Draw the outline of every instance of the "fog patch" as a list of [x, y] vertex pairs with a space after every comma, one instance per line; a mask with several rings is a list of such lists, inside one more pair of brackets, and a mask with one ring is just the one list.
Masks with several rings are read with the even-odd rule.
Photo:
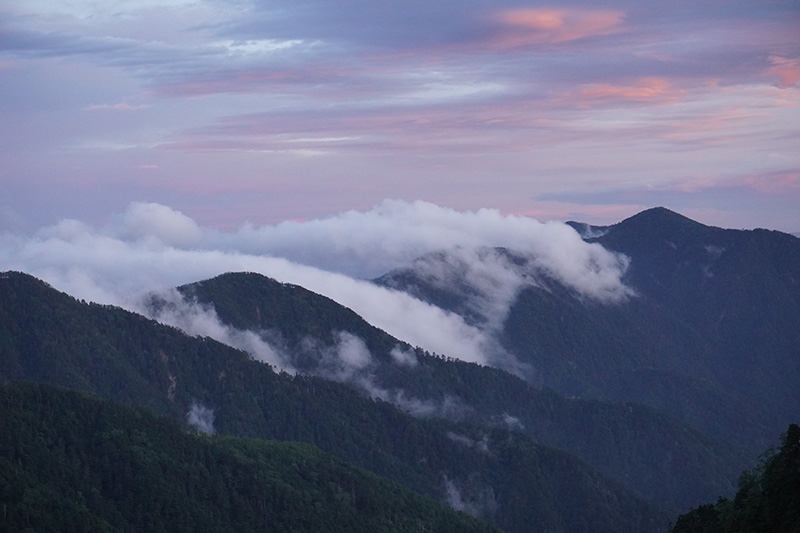
[[[318, 339], [306, 338], [301, 343], [302, 359], [314, 362], [303, 366], [303, 371], [317, 376], [352, 385], [374, 399], [379, 399], [392, 404], [407, 413], [419, 418], [443, 418], [456, 421], [464, 419], [471, 410], [457, 398], [447, 395], [441, 399], [419, 398], [410, 395], [403, 389], [384, 387], [377, 376], [379, 364], [362, 339], [351, 333], [344, 331], [334, 332], [335, 344], [325, 347]], [[390, 353], [392, 357], [413, 358], [416, 367], [416, 357], [413, 351], [403, 351], [396, 345]], [[406, 358], [402, 364], [407, 365]]]
[[373, 361], [372, 355], [364, 342], [361, 338], [346, 331], [334, 332], [334, 344], [329, 346], [324, 345], [320, 340], [308, 336], [300, 342], [299, 349], [301, 353], [296, 356], [307, 362], [301, 365], [302, 371], [336, 381], [360, 384], [371, 380], [368, 370]]
[[480, 440], [476, 440], [464, 435], [459, 434], [448, 430], [447, 436], [449, 439], [465, 447], [479, 451], [485, 454], [489, 454], [488, 439], [486, 435]]
[[405, 412], [419, 418], [441, 418], [453, 421], [461, 421], [473, 410], [462, 403], [458, 398], [448, 395], [440, 400], [409, 397], [404, 390], [385, 390], [374, 386], [369, 392], [375, 398], [380, 398], [393, 404]]
[[470, 480], [465, 483], [458, 483], [444, 475], [444, 480], [445, 500], [448, 505], [455, 510], [462, 511], [476, 518], [488, 518], [492, 516], [496, 513], [498, 506], [494, 489], [490, 486], [479, 483], [474, 480]]
[[418, 360], [415, 351], [412, 349], [405, 349], [398, 344], [394, 346], [390, 352], [392, 359], [397, 366], [416, 367], [418, 364]]
[[511, 415], [507, 413], [503, 413], [502, 418], [503, 423], [508, 429], [521, 431], [525, 429], [524, 425], [519, 418]]
[[196, 402], [193, 402], [187, 414], [187, 421], [190, 426], [203, 433], [210, 434], [216, 433], [213, 426], [214, 422], [214, 410], [208, 408]]
[[263, 336], [249, 330], [240, 330], [222, 323], [213, 307], [202, 305], [196, 302], [187, 300], [174, 288], [153, 293], [131, 305], [135, 310], [161, 323], [175, 327], [192, 336], [208, 337], [248, 353], [253, 359], [271, 365], [279, 370], [291, 373], [295, 372], [286, 355], [264, 340]]

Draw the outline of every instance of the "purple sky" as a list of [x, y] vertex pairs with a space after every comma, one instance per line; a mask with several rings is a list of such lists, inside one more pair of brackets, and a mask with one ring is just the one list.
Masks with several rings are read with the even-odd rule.
[[135, 202], [155, 202], [180, 211], [200, 225], [230, 231], [249, 223], [259, 227], [287, 220], [312, 220], [351, 210], [367, 212], [385, 199], [422, 200], [461, 211], [494, 208], [502, 213], [603, 224], [615, 222], [649, 206], [663, 205], [709, 224], [739, 228], [764, 227], [800, 233], [800, 5], [799, 1], [739, 0], [551, 2], [297, 0], [290, 2], [234, 0], [0, 0], [0, 231], [26, 233], [68, 217], [106, 225]]

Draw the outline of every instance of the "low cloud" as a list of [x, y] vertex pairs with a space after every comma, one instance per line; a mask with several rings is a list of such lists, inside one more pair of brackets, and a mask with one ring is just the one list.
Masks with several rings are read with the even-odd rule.
[[210, 434], [214, 434], [215, 431], [213, 426], [214, 420], [214, 411], [196, 402], [193, 402], [187, 415], [187, 421], [190, 426], [203, 433]]
[[359, 384], [371, 382], [370, 367], [373, 361], [372, 355], [362, 339], [346, 331], [334, 332], [335, 344], [328, 346], [324, 345], [319, 339], [309, 337], [303, 340], [300, 347], [301, 355], [315, 360], [313, 367], [308, 369], [309, 372], [336, 381]]
[[138, 303], [132, 302], [129, 307], [138, 312], [165, 324], [178, 328], [190, 335], [208, 337], [246, 352], [254, 359], [268, 364], [282, 371], [294, 373], [294, 369], [289, 362], [289, 358], [282, 351], [264, 340], [261, 335], [249, 330], [239, 330], [221, 322], [214, 309], [184, 299], [176, 289], [168, 289], [159, 292], [149, 294]]
[[[328, 297], [354, 310], [369, 322], [400, 339], [433, 352], [468, 361], [490, 365], [502, 352], [488, 333], [466, 323], [463, 318], [400, 292], [359, 279], [378, 276], [430, 252], [502, 245], [530, 257], [538, 268], [583, 296], [609, 302], [625, 298], [630, 290], [620, 281], [628, 260], [595, 244], [585, 243], [571, 227], [560, 223], [540, 223], [527, 217], [505, 216], [494, 210], [461, 212], [422, 202], [385, 201], [369, 212], [352, 211], [324, 219], [260, 227], [246, 226], [235, 232], [226, 233], [198, 226], [190, 217], [160, 204], [134, 203], [107, 227], [97, 228], [75, 220], [66, 220], [27, 236], [0, 234], [0, 269], [25, 271], [76, 297], [140, 311], [142, 295], [234, 271], [255, 271], [283, 282], [294, 283]], [[218, 328], [204, 310], [184, 311], [161, 318], [197, 335]], [[485, 261], [476, 272], [475, 282], [487, 283], [485, 293], [502, 286], [509, 273]], [[281, 356], [264, 349], [263, 360], [281, 366]], [[230, 343], [242, 347], [253, 339], [241, 338]]]
[[475, 449], [483, 453], [488, 454], [490, 453], [488, 442], [488, 438], [485, 436], [479, 441], [463, 435], [450, 431], [449, 431], [446, 436], [451, 440], [465, 447]]
[[481, 483], [474, 479], [470, 479], [460, 484], [444, 475], [445, 500], [450, 507], [457, 510], [465, 512], [476, 518], [490, 518], [496, 513], [498, 506], [494, 489], [489, 485]]
[[247, 225], [235, 233], [220, 235], [217, 245], [250, 253], [277, 255], [302, 264], [343, 273], [351, 277], [370, 278], [404, 265], [426, 253], [459, 248], [505, 247], [534, 257], [539, 265], [560, 281], [582, 293], [600, 298], [627, 292], [620, 279], [627, 265], [625, 258], [607, 251], [598, 244], [586, 244], [570, 226], [557, 222], [540, 223], [533, 218], [501, 214], [498, 210], [482, 209], [472, 212], [461, 212], [422, 201], [412, 202], [386, 200], [373, 209], [365, 212], [351, 211], [327, 218], [303, 222], [288, 221], [274, 226], [252, 227]]
[[400, 366], [415, 367], [419, 364], [416, 355], [413, 350], [407, 350], [398, 345], [397, 345], [389, 352], [392, 358], [395, 363]]

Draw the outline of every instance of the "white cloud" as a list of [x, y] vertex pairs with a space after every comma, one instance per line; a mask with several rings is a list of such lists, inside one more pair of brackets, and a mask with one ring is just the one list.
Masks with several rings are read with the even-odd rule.
[[128, 240], [156, 238], [165, 244], [180, 247], [190, 247], [200, 242], [203, 232], [194, 220], [180, 212], [159, 204], [134, 202], [128, 208], [118, 219], [118, 226], [115, 231], [119, 237]]
[[[209, 337], [244, 351], [257, 360], [274, 366], [279, 370], [294, 373], [294, 369], [279, 349], [267, 342], [254, 331], [236, 329], [221, 322], [214, 309], [185, 300], [176, 289], [168, 289], [149, 295], [138, 303], [133, 302], [129, 305], [133, 310], [167, 324], [178, 328], [190, 335]], [[155, 300], [157, 305], [151, 305]]]
[[627, 265], [625, 259], [604, 249], [599, 244], [588, 244], [568, 225], [556, 222], [541, 223], [529, 217], [505, 215], [494, 209], [481, 209], [475, 212], [462, 212], [421, 201], [411, 203], [386, 199], [375, 208], [367, 212], [351, 211], [327, 218], [303, 222], [288, 221], [274, 226], [252, 227], [247, 225], [235, 233], [221, 235], [219, 244], [245, 252], [279, 256], [304, 264], [366, 278], [379, 276], [391, 269], [399, 267], [428, 252], [458, 248], [507, 247], [534, 257], [538, 265], [566, 284], [589, 296], [603, 298], [624, 295], [627, 291], [619, 279]]
[[214, 420], [214, 410], [208, 408], [198, 403], [194, 402], [191, 406], [189, 411], [187, 414], [187, 421], [189, 425], [202, 432], [208, 434], [213, 434], [215, 431], [213, 426]]
[[[133, 203], [110, 227], [96, 228], [71, 219], [41, 230], [28, 238], [7, 234], [0, 235], [0, 269], [26, 271], [77, 297], [138, 310], [141, 295], [204, 279], [231, 271], [252, 271], [323, 294], [355, 311], [374, 325], [407, 342], [450, 357], [486, 364], [512, 365], [489, 335], [455, 315], [404, 294], [354, 278], [360, 275], [375, 276], [402, 265], [427, 252], [444, 248], [486, 246], [506, 246], [531, 256], [539, 267], [585, 296], [605, 299], [623, 297], [628, 291], [620, 280], [626, 261], [596, 245], [587, 244], [567, 225], [551, 223], [542, 224], [529, 218], [502, 215], [496, 211], [461, 212], [422, 202], [385, 201], [370, 212], [347, 212], [334, 217], [301, 223], [291, 222], [258, 228], [247, 226], [235, 232], [223, 233], [198, 226], [191, 218], [160, 204]], [[496, 268], [491, 262], [483, 262], [473, 274], [473, 283], [483, 286], [486, 292], [509, 285], [513, 272]], [[179, 317], [189, 332], [207, 334], [220, 326], [202, 312]], [[280, 356], [263, 345], [261, 359], [281, 366]], [[229, 341], [242, 348], [257, 337]], [[345, 354], [357, 358], [356, 352]]]
[[400, 345], [396, 345], [390, 352], [391, 357], [396, 364], [400, 366], [415, 367], [418, 365], [418, 361], [413, 350], [404, 350]]

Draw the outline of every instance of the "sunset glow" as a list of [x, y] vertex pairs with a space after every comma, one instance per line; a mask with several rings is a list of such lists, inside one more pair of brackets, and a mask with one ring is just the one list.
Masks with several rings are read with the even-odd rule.
[[793, 1], [738, 0], [724, 3], [615, 1], [599, 7], [568, 1], [554, 3], [412, 2], [278, 2], [247, 0], [64, 2], [39, 0], [4, 3], [0, 10], [0, 151], [0, 231], [25, 234], [68, 217], [103, 225], [134, 202], [156, 202], [184, 212], [203, 225], [229, 229], [371, 209], [386, 199], [424, 201], [461, 210], [490, 208], [548, 219], [609, 223], [653, 205], [664, 205], [710, 224], [800, 232], [800, 193], [796, 179], [800, 166], [800, 6]]

